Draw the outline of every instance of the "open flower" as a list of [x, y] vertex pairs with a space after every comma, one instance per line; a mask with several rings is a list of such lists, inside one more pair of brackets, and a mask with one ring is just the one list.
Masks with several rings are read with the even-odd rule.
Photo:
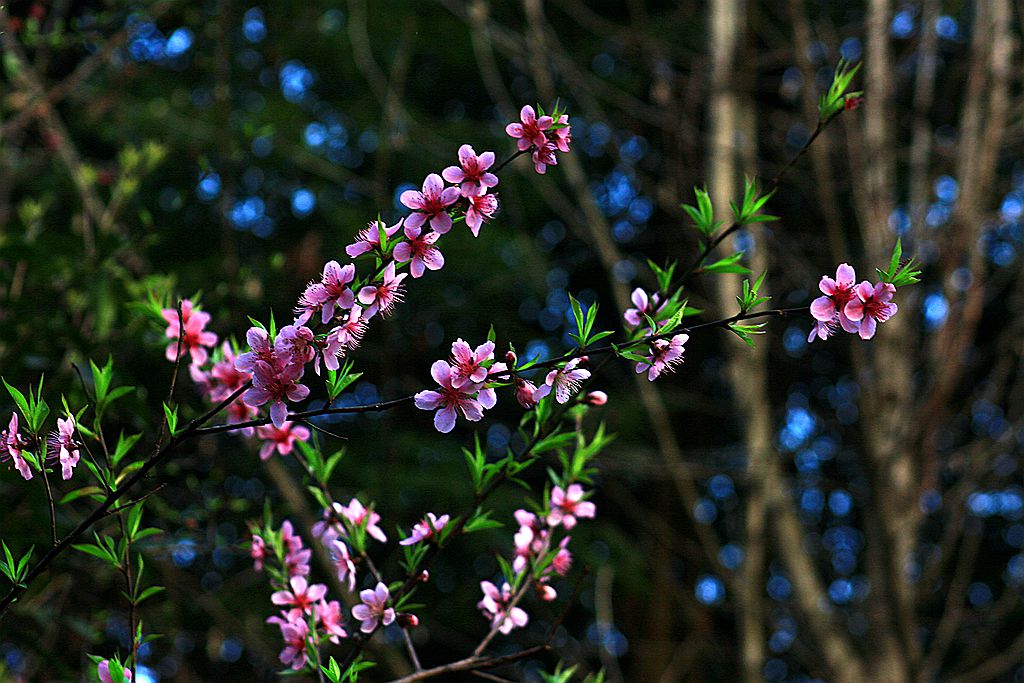
[[469, 383], [481, 383], [485, 381], [488, 375], [488, 369], [482, 366], [484, 362], [494, 359], [494, 342], [488, 341], [480, 345], [474, 350], [466, 342], [459, 338], [451, 345], [451, 385], [457, 388]]
[[442, 433], [448, 433], [454, 428], [456, 417], [460, 414], [470, 421], [479, 421], [483, 415], [483, 407], [474, 395], [481, 389], [480, 385], [473, 383], [464, 384], [460, 387], [454, 387], [453, 382], [452, 369], [446, 361], [438, 360], [431, 366], [431, 375], [440, 386], [438, 391], [422, 391], [415, 394], [414, 400], [416, 407], [425, 410], [437, 410], [434, 420], [435, 428]]
[[657, 339], [650, 343], [650, 354], [646, 363], [637, 362], [636, 373], [647, 372], [649, 381], [653, 381], [664, 372], [672, 372], [675, 366], [683, 362], [684, 346], [689, 337], [685, 334], [672, 336], [671, 340]]
[[243, 401], [252, 407], [258, 407], [266, 403], [271, 403], [270, 414], [273, 424], [279, 428], [284, 426], [288, 412], [285, 400], [296, 402], [305, 399], [309, 393], [309, 388], [299, 383], [303, 369], [301, 365], [288, 364], [284, 366], [279, 360], [273, 364], [263, 361], [257, 361], [253, 367], [253, 385], [243, 395]]
[[355, 278], [355, 265], [347, 264], [343, 267], [336, 261], [332, 260], [325, 264], [321, 281], [323, 296], [321, 303], [321, 322], [326, 325], [333, 317], [336, 306], [345, 309], [350, 308], [354, 302], [354, 293], [346, 286]]
[[577, 524], [577, 518], [593, 518], [596, 513], [596, 506], [592, 502], [583, 500], [584, 492], [580, 484], [571, 484], [566, 491], [558, 486], [554, 487], [551, 493], [551, 509], [547, 517], [547, 524], [553, 527], [562, 524], [566, 530], [570, 530]]
[[268, 618], [266, 622], [276, 624], [280, 627], [285, 646], [280, 653], [279, 659], [284, 665], [289, 666], [296, 671], [302, 669], [305, 665], [307, 660], [306, 653], [306, 644], [309, 633], [308, 625], [302, 616], [302, 611], [295, 609], [285, 613], [285, 618], [274, 616]]
[[394, 250], [394, 259], [400, 263], [410, 261], [410, 272], [414, 279], [422, 276], [426, 269], [436, 271], [442, 268], [444, 264], [444, 258], [439, 249], [434, 245], [440, 237], [440, 233], [432, 231], [424, 234], [421, 227], [414, 227], [407, 225], [404, 232], [409, 241], [399, 243]]
[[407, 275], [406, 273], [396, 274], [395, 262], [390, 262], [383, 273], [383, 280], [379, 283], [365, 286], [359, 291], [358, 300], [367, 307], [364, 316], [367, 320], [372, 318], [379, 310], [384, 318], [390, 314], [395, 304], [401, 301], [403, 294], [401, 284]]
[[499, 205], [497, 195], [493, 194], [471, 196], [468, 198], [469, 206], [466, 213], [466, 223], [475, 238], [479, 235], [480, 229], [485, 221], [489, 221], [497, 210]]
[[67, 419], [57, 418], [58, 429], [50, 433], [49, 448], [51, 455], [55, 453], [62, 469], [62, 478], [67, 481], [72, 476], [74, 467], [78, 464], [80, 457], [79, 444], [73, 439], [76, 427], [74, 417], [69, 415]]
[[213, 347], [217, 342], [217, 335], [204, 329], [210, 320], [210, 315], [195, 308], [190, 300], [186, 299], [181, 302], [181, 318], [180, 323], [177, 309], [163, 309], [161, 313], [168, 325], [165, 331], [165, 336], [173, 341], [166, 348], [165, 356], [169, 361], [174, 362], [179, 354], [190, 353], [193, 364], [202, 365], [206, 363], [208, 356], [207, 347]]
[[446, 526], [450, 518], [447, 514], [438, 517], [433, 513], [427, 513], [426, 518], [414, 525], [410, 536], [404, 540], [400, 541], [400, 545], [412, 545], [419, 542], [433, 538], [437, 534]]
[[322, 600], [315, 608], [316, 617], [324, 631], [328, 636], [330, 641], [336, 644], [340, 643], [340, 639], [349, 637], [343, 626], [343, 621], [340, 603], [336, 601], [327, 602]]
[[283, 456], [291, 454], [296, 440], [307, 441], [310, 436], [310, 430], [301, 425], [297, 425], [290, 421], [286, 421], [280, 428], [274, 425], [264, 425], [256, 428], [258, 438], [265, 440], [259, 451], [260, 458], [265, 461], [272, 455], [275, 449]]
[[385, 627], [395, 621], [395, 609], [386, 606], [391, 596], [385, 584], [379, 582], [374, 589], [367, 589], [360, 592], [361, 603], [352, 608], [352, 615], [362, 623], [360, 629], [364, 633], [372, 633], [381, 622]]
[[371, 536], [383, 543], [387, 541], [387, 537], [378, 524], [381, 518], [379, 514], [364, 507], [362, 503], [354, 497], [350, 502], [348, 506], [340, 506], [340, 513], [352, 526], [359, 526], [365, 522], [365, 531]]
[[534, 400], [538, 401], [545, 397], [554, 389], [557, 402], [561, 404], [568, 402], [571, 397], [579, 391], [580, 384], [591, 376], [590, 370], [576, 368], [582, 360], [577, 358], [571, 360], [563, 367], [550, 371], [545, 378], [545, 384], [541, 385], [534, 394]]
[[454, 184], [460, 184], [460, 191], [465, 198], [485, 194], [489, 188], [496, 186], [499, 181], [497, 176], [487, 171], [495, 163], [495, 156], [494, 152], [487, 151], [478, 156], [470, 145], [464, 144], [458, 149], [459, 166], [449, 166], [442, 171], [442, 177], [447, 181]]
[[510, 606], [513, 597], [509, 584], [504, 582], [501, 591], [490, 581], [482, 581], [480, 585], [484, 595], [478, 606], [491, 621], [492, 627], [497, 627], [502, 634], [507, 634], [517, 627], [523, 627], [527, 624], [529, 619], [527, 613], [517, 606]]
[[635, 288], [631, 295], [631, 299], [635, 307], [627, 309], [624, 314], [625, 321], [632, 327], [638, 327], [645, 324], [646, 320], [645, 316], [650, 316], [652, 319], [656, 317], [665, 304], [660, 301], [660, 296], [656, 293], [650, 296], [641, 288]]
[[856, 286], [856, 298], [845, 305], [845, 314], [851, 321], [860, 321], [859, 334], [862, 339], [870, 339], [874, 336], [877, 324], [885, 322], [898, 312], [897, 304], [891, 302], [896, 290], [892, 284], [880, 282], [873, 286], [867, 280]]
[[275, 592], [271, 597], [271, 601], [276, 605], [285, 606], [289, 605], [308, 614], [312, 614], [314, 604], [326, 595], [327, 589], [324, 584], [315, 584], [310, 586], [304, 576], [292, 576], [289, 581], [291, 590], [283, 590]]
[[445, 187], [442, 178], [435, 173], [430, 173], [423, 182], [422, 191], [408, 190], [403, 192], [400, 197], [401, 204], [415, 211], [405, 219], [405, 225], [420, 228], [429, 221], [431, 228], [437, 232], [443, 234], [451, 230], [452, 222], [447, 208], [453, 204], [459, 199], [460, 193], [458, 189], [453, 187]]
[[[859, 324], [848, 316], [845, 310], [848, 303], [857, 298], [855, 290], [856, 276], [854, 269], [844, 262], [837, 267], [835, 280], [827, 276], [823, 276], [819, 283], [819, 289], [825, 295], [815, 299], [810, 306], [811, 314], [817, 321], [834, 324], [838, 322], [846, 332], [855, 333], [859, 331]], [[816, 328], [820, 337], [820, 328]]]
[[547, 143], [547, 137], [544, 131], [548, 130], [554, 122], [551, 116], [536, 117], [536, 112], [532, 106], [526, 105], [520, 111], [520, 122], [513, 122], [506, 126], [506, 133], [517, 140], [517, 147], [520, 151], [527, 150], [532, 146], [541, 147]]

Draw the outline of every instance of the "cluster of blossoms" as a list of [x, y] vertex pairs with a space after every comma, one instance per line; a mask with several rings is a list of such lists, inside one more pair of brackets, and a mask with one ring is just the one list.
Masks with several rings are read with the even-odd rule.
[[520, 114], [520, 122], [514, 122], [507, 125], [505, 130], [508, 135], [517, 139], [517, 148], [523, 152], [532, 149], [532, 160], [537, 173], [544, 174], [548, 166], [558, 165], [556, 152], [569, 152], [571, 139], [571, 127], [568, 123], [568, 115], [556, 109], [553, 115], [545, 115], [542, 110], [539, 117], [532, 106], [527, 105], [522, 108]]
[[325, 639], [337, 644], [348, 635], [343, 623], [343, 612], [339, 601], [327, 600], [327, 587], [323, 584], [310, 584], [307, 578], [310, 572], [311, 549], [305, 547], [302, 540], [289, 521], [285, 521], [278, 532], [268, 531], [272, 553], [268, 551], [268, 542], [262, 535], [253, 532], [250, 552], [256, 571], [264, 571], [266, 560], [275, 556], [284, 572], [273, 576], [278, 588], [271, 596], [272, 603], [282, 608], [279, 614], [268, 618], [266, 622], [279, 626], [284, 644], [279, 659], [285, 665], [295, 670], [303, 669], [307, 662], [307, 644], [313, 637], [316, 644]]
[[873, 337], [879, 323], [884, 323], [897, 313], [897, 305], [891, 302], [897, 287], [888, 283], [880, 282], [872, 285], [867, 279], [857, 284], [855, 271], [848, 263], [838, 265], [835, 279], [823, 275], [818, 287], [823, 294], [811, 303], [810, 310], [816, 322], [808, 337], [808, 342], [812, 342], [815, 337], [824, 340], [832, 335], [840, 328], [849, 333], [859, 335], [861, 339], [867, 340]]
[[450, 359], [435, 361], [431, 367], [431, 375], [439, 386], [437, 390], [419, 391], [414, 398], [415, 406], [423, 410], [436, 410], [434, 424], [438, 432], [447, 433], [452, 430], [459, 415], [470, 421], [482, 420], [484, 410], [493, 408], [497, 402], [493, 379], [498, 383], [512, 377], [517, 401], [523, 408], [532, 409], [541, 400], [553, 392], [558, 403], [565, 404], [580, 390], [582, 383], [591, 376], [591, 372], [581, 366], [586, 362], [586, 357], [574, 358], [549, 371], [539, 387], [515, 373], [516, 355], [510, 350], [506, 355], [507, 362], [494, 362], [494, 342], [487, 341], [474, 349], [461, 338], [452, 343]]
[[[309, 431], [288, 421], [288, 403], [306, 399], [310, 389], [302, 383], [305, 367], [310, 361], [319, 375], [321, 363], [330, 371], [339, 371], [341, 359], [358, 347], [371, 321], [378, 313], [385, 318], [403, 298], [406, 277], [418, 278], [445, 265], [438, 241], [461, 217], [475, 237], [498, 210], [498, 198], [492, 191], [499, 183], [493, 151], [478, 152], [466, 143], [458, 149], [457, 163], [425, 177], [421, 189], [402, 192], [400, 202], [412, 212], [391, 226], [379, 219], [371, 222], [344, 251], [350, 259], [372, 256], [376, 264], [375, 273], [359, 278], [355, 263], [326, 262], [319, 280], [311, 281], [298, 298], [293, 323], [274, 334], [259, 326], [250, 328], [245, 336], [251, 350], [238, 355], [226, 341], [216, 354], [217, 335], [205, 329], [211, 317], [186, 299], [179, 310], [165, 308], [160, 312], [167, 324], [167, 359], [175, 361], [188, 353], [192, 378], [208, 400], [216, 404], [247, 386], [241, 401], [232, 401], [227, 410], [229, 425], [254, 420], [260, 406], [268, 405], [273, 427], [260, 427], [254, 433], [263, 441], [260, 457], [290, 453], [296, 440], [308, 440]], [[435, 363], [432, 373], [442, 390], [420, 393], [416, 404], [439, 409], [434, 423], [441, 432], [452, 430], [457, 413], [475, 422], [495, 403], [494, 389], [484, 386], [488, 371], [480, 375], [480, 359], [465, 359], [453, 350], [453, 365]], [[520, 121], [505, 127], [520, 152], [532, 152], [535, 169], [540, 173], [556, 163], [555, 152], [569, 152], [572, 134], [567, 114], [557, 109], [552, 117], [525, 105], [520, 112]], [[528, 409], [554, 388], [559, 401], [564, 403], [590, 373], [571, 365], [551, 372], [538, 391], [529, 381], [516, 377], [517, 400]], [[448, 369], [475, 363], [476, 370], [461, 374]], [[503, 364], [496, 364], [491, 371], [507, 371]], [[249, 437], [255, 431], [247, 426], [242, 432]]]
[[[559, 486], [553, 487], [546, 514], [537, 514], [521, 509], [515, 511], [514, 516], [519, 528], [514, 536], [515, 556], [512, 563], [512, 570], [517, 577], [529, 572], [534, 589], [543, 601], [554, 601], [558, 593], [549, 583], [554, 576], [566, 576], [572, 564], [572, 555], [568, 548], [571, 537], [565, 535], [557, 545], [553, 547], [553, 533], [561, 525], [567, 532], [576, 526], [577, 520], [596, 516], [596, 505], [584, 499], [585, 493], [580, 484], [571, 484], [565, 489]], [[507, 580], [500, 587], [489, 581], [481, 582], [482, 598], [477, 607], [490, 619], [492, 627], [504, 634], [528, 624], [528, 614], [519, 606], [515, 591]]]
[[[671, 372], [684, 360], [684, 344], [690, 337], [686, 334], [677, 334], [668, 339], [658, 338], [649, 342], [649, 350], [646, 361], [637, 361], [635, 368], [637, 374], [647, 373], [648, 380], [652, 382], [664, 373]], [[623, 316], [628, 328], [635, 329], [647, 327], [651, 335], [657, 335], [673, 311], [666, 311], [667, 301], [662, 301], [660, 293], [648, 294], [643, 288], [635, 288], [630, 298], [635, 307], [627, 309]], [[653, 327], [649, 321], [655, 321]]]

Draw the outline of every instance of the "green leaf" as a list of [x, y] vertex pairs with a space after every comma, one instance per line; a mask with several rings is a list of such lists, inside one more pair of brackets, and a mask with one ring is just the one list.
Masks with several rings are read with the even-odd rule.
[[841, 58], [833, 74], [833, 78], [828, 91], [819, 98], [819, 125], [825, 124], [844, 110], [847, 97], [858, 97], [863, 93], [859, 91], [846, 93], [854, 77], [860, 69], [861, 64], [852, 65], [847, 59]]
[[747, 274], [752, 271], [738, 262], [743, 258], [744, 252], [739, 252], [702, 267], [702, 271], [714, 273], [734, 273]]
[[164, 402], [163, 406], [167, 425], [172, 436], [177, 434], [177, 430], [178, 417], [177, 410], [177, 406], [173, 407]]
[[4, 384], [22, 415], [27, 420], [29, 420], [30, 411], [28, 402], [25, 397], [20, 391], [9, 384], [4, 380], [2, 380]]
[[137, 597], [135, 601], [136, 605], [141, 603], [148, 598], [160, 593], [166, 589], [162, 586], [152, 586], [147, 588]]

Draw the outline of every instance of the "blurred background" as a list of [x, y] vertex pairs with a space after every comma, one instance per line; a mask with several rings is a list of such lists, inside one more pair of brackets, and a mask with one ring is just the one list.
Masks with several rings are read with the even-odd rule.
[[[885, 265], [896, 238], [924, 264], [924, 282], [896, 293], [900, 311], [869, 344], [849, 335], [807, 345], [810, 318], [773, 320], [754, 352], [724, 331], [694, 335], [679, 371], [650, 385], [625, 364], [607, 364], [595, 384], [611, 397], [599, 415], [619, 437], [599, 458], [598, 519], [573, 531], [577, 567], [590, 566], [578, 604], [557, 632], [554, 653], [504, 669], [505, 678], [531, 680], [561, 658], [584, 673], [604, 667], [609, 681], [805, 681], [902, 683], [1024, 681], [1024, 526], [1021, 248], [1024, 213], [1022, 7], [1011, 0], [712, 1], [597, 0], [300, 2], [54, 0], [9, 3], [0, 13], [0, 373], [17, 386], [45, 378], [51, 405], [85, 401], [71, 364], [114, 355], [116, 382], [136, 386], [108, 428], [139, 432], [154, 422], [171, 377], [159, 327], [132, 305], [157, 289], [200, 298], [219, 336], [242, 338], [249, 316], [284, 319], [302, 287], [378, 213], [390, 221], [403, 214], [397, 196], [454, 161], [462, 142], [505, 158], [514, 148], [502, 130], [524, 103], [563, 104], [571, 113], [574, 151], [541, 178], [520, 158], [501, 175], [501, 214], [473, 240], [461, 229], [444, 242], [446, 268], [418, 280], [389, 323], [374, 325], [355, 359], [363, 376], [346, 399], [357, 404], [406, 394], [429, 384], [428, 369], [457, 336], [479, 344], [493, 323], [499, 341], [548, 358], [570, 345], [568, 292], [601, 305], [599, 326], [617, 330], [633, 286], [655, 287], [645, 261], [692, 260], [698, 241], [679, 205], [706, 183], [723, 215], [747, 174], [772, 179], [814, 131], [817, 101], [840, 57], [865, 63], [853, 86], [866, 92], [863, 107], [840, 116], [785, 178], [768, 208], [782, 220], [737, 235], [733, 243], [780, 306], [806, 305], [838, 262], [850, 262], [863, 279]], [[225, 435], [194, 442], [163, 470], [147, 511], [164, 533], [147, 541], [146, 564], [168, 591], [142, 607], [143, 627], [165, 637], [145, 646], [138, 681], [275, 680], [280, 632], [267, 624], [270, 590], [242, 546], [266, 499], [305, 530], [319, 515], [302, 489], [302, 472], [290, 458], [259, 462], [253, 443]], [[433, 432], [428, 414], [409, 408], [337, 421], [329, 428], [348, 437], [334, 495], [376, 501], [386, 529], [407, 528], [425, 512], [460, 509], [472, 498], [460, 448], [473, 440], [464, 423], [446, 438]], [[89, 654], [124, 653], [128, 623], [117, 576], [82, 554], [68, 553], [0, 623], [0, 658], [7, 680], [82, 680]], [[511, 515], [522, 495], [509, 490], [494, 502], [506, 529], [476, 534], [441, 558], [420, 598], [431, 605], [416, 633], [427, 666], [465, 655], [487, 627], [476, 607], [480, 580], [494, 576], [496, 553], [511, 553]], [[3, 539], [19, 551], [47, 543], [43, 490], [5, 469], [0, 474]], [[704, 276], [688, 292], [708, 320], [732, 314], [739, 285], [733, 277]], [[508, 397], [475, 428], [495, 455], [504, 451], [521, 411]], [[526, 630], [495, 645], [508, 653], [541, 641], [556, 611], [539, 606]], [[372, 681], [409, 671], [402, 647], [380, 635]], [[69, 530], [89, 509], [81, 499], [59, 506], [58, 526]]]

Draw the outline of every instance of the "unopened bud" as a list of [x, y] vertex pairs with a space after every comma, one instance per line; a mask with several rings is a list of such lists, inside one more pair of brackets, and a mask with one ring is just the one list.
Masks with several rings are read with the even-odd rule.
[[544, 601], [554, 601], [557, 597], [557, 591], [548, 584], [537, 583], [536, 588], [539, 598]]
[[419, 574], [417, 578], [419, 582], [426, 583], [429, 581], [429, 571], [425, 570]]
[[517, 362], [517, 356], [515, 352], [510, 350], [505, 353], [505, 358], [508, 363], [514, 366]]
[[860, 97], [852, 95], [846, 95], [844, 99], [844, 109], [848, 111], [858, 108], [863, 102], [863, 97]]
[[415, 614], [409, 613], [400, 613], [396, 615], [396, 620], [401, 628], [416, 628], [419, 624], [419, 619]]
[[589, 361], [589, 357], [585, 355], [584, 356], [580, 356], [578, 359], [578, 364], [579, 366], [583, 366], [587, 365]]
[[608, 400], [608, 397], [606, 393], [602, 391], [592, 391], [587, 394], [585, 398], [585, 403], [592, 406], [602, 406], [606, 404]]

